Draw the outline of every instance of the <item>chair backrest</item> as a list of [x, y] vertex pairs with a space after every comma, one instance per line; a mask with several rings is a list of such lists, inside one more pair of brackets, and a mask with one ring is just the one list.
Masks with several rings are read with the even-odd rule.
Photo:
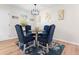
[[45, 31], [48, 32], [49, 32], [50, 26], [49, 25], [45, 25], [44, 28]]
[[52, 42], [54, 33], [55, 27], [54, 23], [53, 25], [50, 25], [50, 28], [48, 36], [48, 43]]
[[16, 25], [15, 26], [18, 37], [20, 43], [24, 43], [24, 35], [23, 30], [21, 26], [21, 25], [18, 24]]
[[31, 26], [30, 25], [26, 25], [25, 27], [26, 33], [30, 32], [28, 31], [31, 30]]

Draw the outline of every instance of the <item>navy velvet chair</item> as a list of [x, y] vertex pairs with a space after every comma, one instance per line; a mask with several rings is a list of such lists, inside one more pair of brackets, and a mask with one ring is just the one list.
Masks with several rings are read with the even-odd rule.
[[33, 47], [33, 44], [29, 46], [27, 46], [28, 42], [34, 41], [34, 37], [27, 35], [29, 36], [24, 36], [23, 30], [21, 25], [18, 24], [16, 25], [15, 26], [18, 37], [19, 41], [19, 48], [22, 44], [23, 48], [23, 53], [25, 53], [25, 50], [31, 47], [32, 45]]
[[39, 45], [40, 46], [44, 48], [46, 48], [46, 53], [50, 52], [49, 51], [49, 47], [48, 47], [50, 44], [51, 42], [52, 44], [54, 32], [55, 28], [55, 25], [54, 24], [49, 26], [51, 27], [48, 29], [48, 35], [45, 37], [40, 36], [42, 37], [38, 37]]
[[34, 36], [36, 35], [33, 33], [32, 34], [32, 30], [30, 25], [26, 25], [25, 28], [26, 36], [31, 36], [29, 37]]
[[49, 32], [50, 25], [49, 27], [49, 25], [45, 25], [44, 27], [44, 31]]
[[49, 25], [45, 25], [44, 28], [43, 32], [38, 34], [38, 37], [40, 37], [40, 36], [44, 38], [47, 38], [50, 27]]
[[31, 26], [30, 25], [26, 25], [25, 28], [26, 33], [31, 33]]

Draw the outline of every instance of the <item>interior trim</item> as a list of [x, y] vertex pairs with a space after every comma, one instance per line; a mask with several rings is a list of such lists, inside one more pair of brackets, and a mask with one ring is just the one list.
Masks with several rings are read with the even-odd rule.
[[60, 39], [54, 39], [62, 42], [64, 42], [75, 45], [79, 46], [79, 43], [71, 42], [66, 40]]

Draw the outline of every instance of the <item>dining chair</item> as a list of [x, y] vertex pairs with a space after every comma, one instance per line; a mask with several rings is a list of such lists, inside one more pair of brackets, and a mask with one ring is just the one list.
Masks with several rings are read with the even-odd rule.
[[44, 30], [40, 33], [38, 33], [38, 37], [41, 37], [39, 36], [46, 38], [47, 38], [47, 37], [50, 27], [49, 25], [45, 25], [44, 28]]
[[31, 31], [31, 25], [26, 25], [25, 28], [26, 33], [32, 32]]
[[23, 52], [25, 55], [25, 50], [30, 48], [31, 47], [35, 45], [36, 44], [29, 45], [28, 47], [28, 43], [34, 41], [35, 38], [31, 36], [27, 35], [28, 36], [24, 36], [23, 30], [21, 25], [17, 24], [15, 26], [18, 37], [19, 41], [19, 47], [23, 46]]
[[44, 30], [48, 32], [50, 27], [49, 25], [45, 25], [44, 28]]
[[26, 35], [27, 34], [31, 36], [34, 36], [35, 34], [36, 33], [32, 33], [31, 25], [26, 25], [25, 28]]
[[39, 45], [40, 46], [44, 48], [45, 48], [47, 54], [49, 51], [49, 46], [51, 42], [52, 44], [54, 32], [55, 28], [55, 25], [53, 24], [54, 25], [50, 25], [50, 27], [48, 31], [48, 35], [45, 37], [41, 37], [43, 36], [38, 37]]

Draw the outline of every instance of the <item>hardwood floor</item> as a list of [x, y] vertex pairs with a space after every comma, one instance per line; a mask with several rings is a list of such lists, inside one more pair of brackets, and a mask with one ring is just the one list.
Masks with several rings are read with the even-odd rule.
[[16, 46], [17, 40], [16, 39], [12, 39], [12, 40], [1, 41], [0, 44], [0, 55], [18, 55], [22, 54], [22, 52], [17, 45]]
[[[22, 55], [22, 52], [16, 44], [17, 43], [17, 39], [11, 39], [13, 40], [0, 41], [0, 55]], [[65, 45], [65, 46], [64, 50], [63, 55], [79, 55], [79, 46], [68, 43], [59, 41], [55, 41], [57, 42]]]

